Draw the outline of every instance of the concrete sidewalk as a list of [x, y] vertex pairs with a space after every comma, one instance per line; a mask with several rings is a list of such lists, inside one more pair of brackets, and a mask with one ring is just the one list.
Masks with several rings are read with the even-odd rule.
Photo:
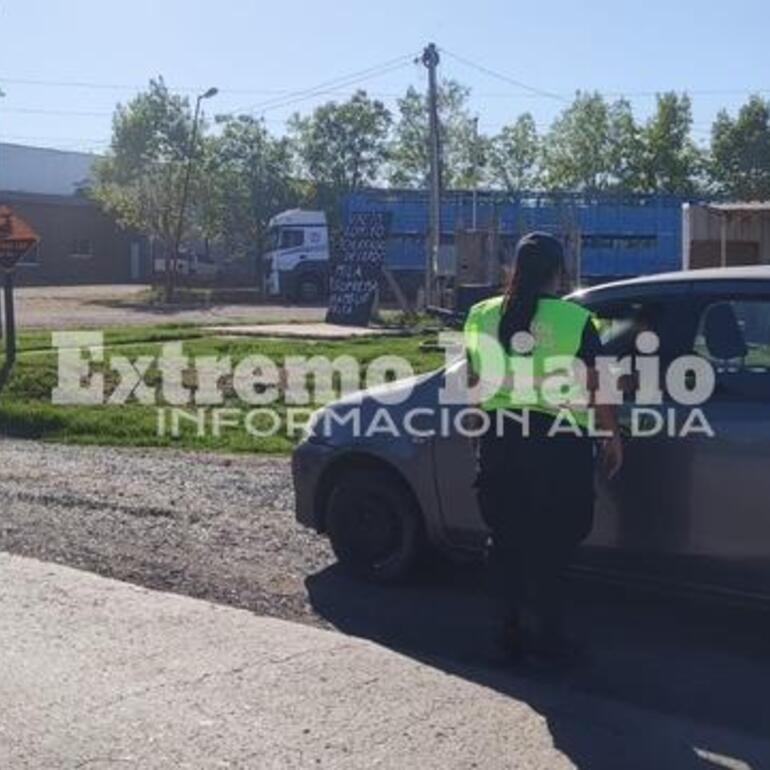
[[[362, 640], [175, 595], [155, 592], [55, 565], [0, 553], [0, 768], [212, 767], [283, 768], [329, 767], [340, 768], [568, 768], [576, 765], [553, 746], [548, 722], [525, 702]], [[694, 749], [701, 729], [688, 723], [570, 693], [568, 689], [547, 683], [534, 685], [588, 743], [595, 732], [605, 754], [589, 767], [648, 767], [652, 756], [658, 768], [699, 766], [748, 767], [748, 763], [720, 758], [718, 764], [703, 763]], [[738, 756], [757, 756], [764, 745], [743, 736], [721, 735], [719, 745], [734, 745]], [[683, 756], [699, 764], [682, 763]]]
[[244, 325], [212, 326], [203, 328], [208, 333], [219, 336], [234, 336], [307, 339], [322, 340], [335, 340], [364, 337], [405, 336], [408, 332], [402, 329], [394, 328], [340, 325], [322, 322], [316, 323], [279, 323]]

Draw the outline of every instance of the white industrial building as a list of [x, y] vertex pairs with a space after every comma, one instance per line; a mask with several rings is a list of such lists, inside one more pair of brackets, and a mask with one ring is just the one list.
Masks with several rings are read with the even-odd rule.
[[140, 235], [123, 229], [93, 201], [84, 192], [89, 183], [96, 156], [91, 154], [4, 143], [0, 143], [0, 205], [8, 206], [28, 223], [39, 234], [40, 240], [17, 267], [17, 282], [21, 285], [49, 285], [142, 282], [150, 275], [150, 259], [145, 240]]
[[0, 191], [6, 191], [50, 195], [73, 195], [87, 185], [94, 162], [98, 156], [87, 153], [29, 146], [7, 143], [0, 143]]

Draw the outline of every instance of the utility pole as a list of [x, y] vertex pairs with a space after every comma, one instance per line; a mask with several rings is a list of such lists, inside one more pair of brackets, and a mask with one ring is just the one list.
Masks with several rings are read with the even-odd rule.
[[478, 184], [479, 159], [479, 135], [478, 131], [479, 123], [479, 119], [477, 115], [473, 120], [472, 169], [473, 188], [472, 193], [472, 227], [473, 231], [477, 231]]
[[434, 301], [434, 282], [438, 264], [441, 228], [440, 215], [441, 187], [441, 170], [439, 124], [437, 96], [436, 68], [439, 62], [439, 55], [435, 45], [431, 43], [423, 50], [422, 61], [428, 70], [429, 143], [430, 159], [429, 218], [430, 226], [430, 236], [426, 253], [425, 278], [425, 301], [428, 306]]

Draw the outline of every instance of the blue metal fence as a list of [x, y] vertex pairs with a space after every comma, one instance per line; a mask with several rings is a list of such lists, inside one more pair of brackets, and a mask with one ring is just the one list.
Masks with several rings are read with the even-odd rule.
[[[503, 242], [512, 242], [526, 232], [536, 229], [562, 234], [579, 234], [581, 239], [581, 274], [586, 280], [646, 274], [681, 268], [681, 238], [682, 205], [687, 199], [666, 195], [565, 194], [523, 193], [513, 196], [492, 192], [480, 192], [475, 195], [468, 192], [447, 192], [442, 199], [441, 212], [442, 242], [451, 244], [455, 230], [462, 228], [488, 228], [496, 221]], [[419, 270], [424, 268], [428, 214], [427, 195], [424, 191], [372, 189], [345, 196], [342, 207], [343, 224], [354, 211], [386, 210], [392, 213], [392, 225], [386, 261], [392, 269]]]

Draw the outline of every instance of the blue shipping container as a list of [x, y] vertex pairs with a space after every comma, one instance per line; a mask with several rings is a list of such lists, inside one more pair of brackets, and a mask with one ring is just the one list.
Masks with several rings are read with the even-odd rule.
[[[581, 276], [589, 281], [646, 274], [679, 269], [681, 265], [682, 204], [688, 199], [666, 195], [647, 195], [522, 193], [514, 196], [485, 191], [475, 194], [475, 224], [477, 229], [489, 229], [496, 221], [502, 244], [509, 245], [526, 232], [537, 229], [564, 236], [571, 233], [580, 234]], [[428, 200], [425, 191], [371, 189], [348, 195], [343, 200], [341, 213], [343, 225], [354, 212], [387, 210], [393, 215], [386, 260], [387, 265], [394, 270], [423, 270], [425, 262], [426, 236], [428, 229]], [[451, 191], [442, 196], [441, 215], [442, 243], [452, 244], [456, 229], [472, 229], [474, 222], [474, 194], [464, 191]]]

